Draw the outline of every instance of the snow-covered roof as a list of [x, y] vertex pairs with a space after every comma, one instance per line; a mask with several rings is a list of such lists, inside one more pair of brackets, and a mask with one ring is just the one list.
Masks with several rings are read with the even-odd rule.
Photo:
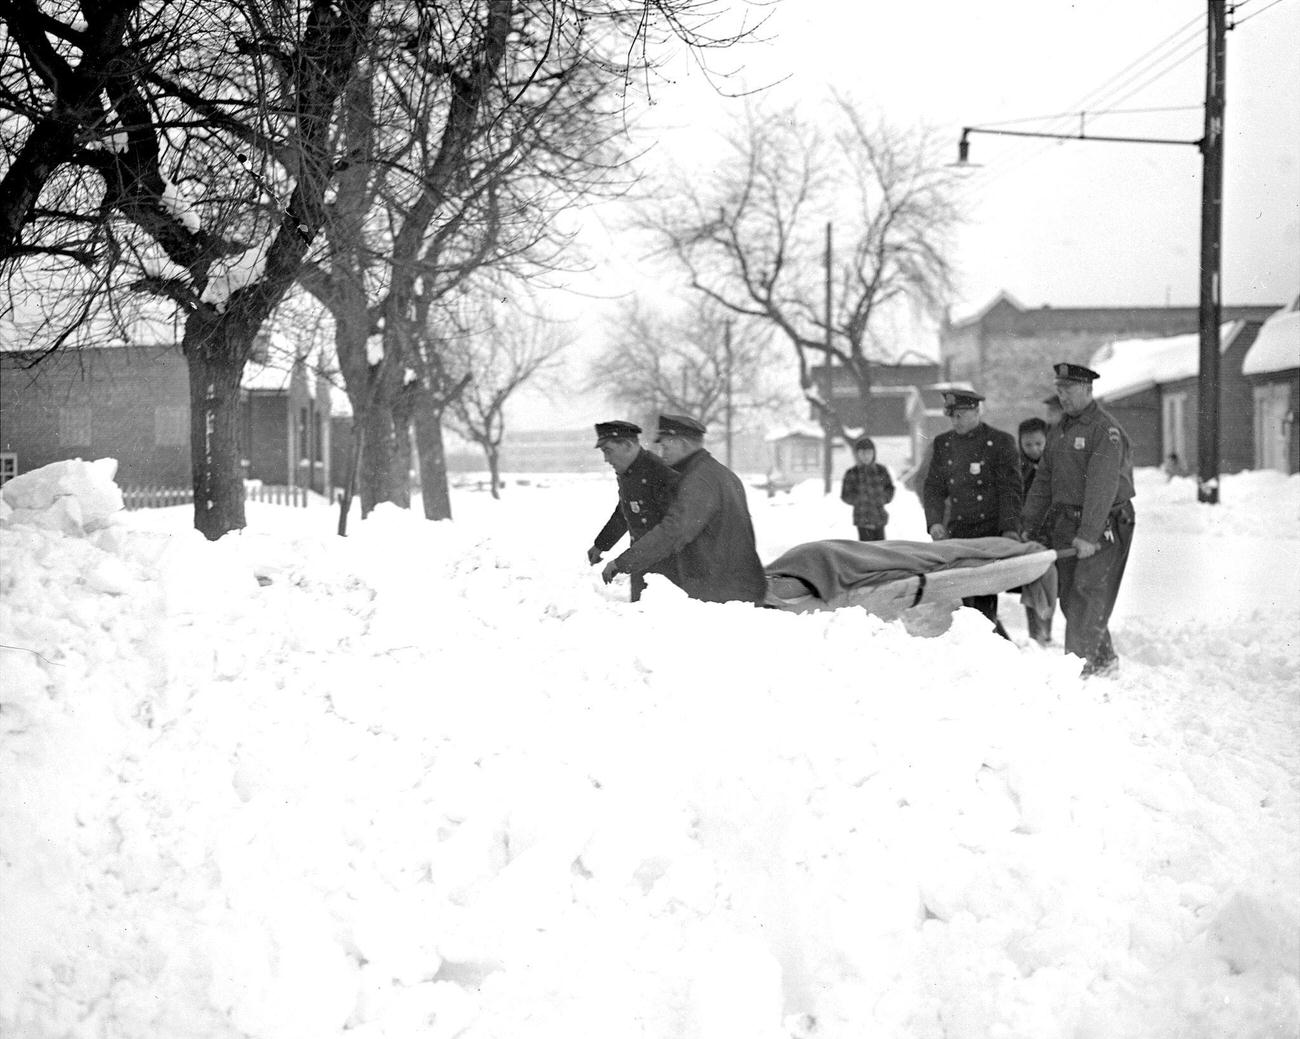
[[[1199, 332], [1168, 337], [1116, 340], [1102, 346], [1092, 356], [1088, 365], [1097, 372], [1096, 397], [1112, 400], [1158, 385], [1165, 384], [1194, 376], [1199, 371]], [[1238, 321], [1224, 324], [1220, 329], [1220, 351], [1226, 350], [1245, 323]]]
[[796, 423], [773, 428], [765, 434], [764, 441], [770, 443], [793, 436], [802, 436], [821, 440], [824, 434], [820, 427], [811, 423]]
[[1264, 322], [1255, 341], [1248, 350], [1243, 361], [1243, 373], [1249, 375], [1263, 374], [1300, 368], [1300, 311], [1297, 307], [1298, 300], [1286, 310], [1276, 313]]

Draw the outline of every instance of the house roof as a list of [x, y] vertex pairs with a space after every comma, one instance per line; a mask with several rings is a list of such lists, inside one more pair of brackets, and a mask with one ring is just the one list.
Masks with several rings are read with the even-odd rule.
[[[1190, 333], [1197, 329], [1198, 306], [1059, 306], [1045, 305], [1035, 308], [1026, 308], [1007, 292], [1003, 291], [974, 315], [950, 323], [949, 330], [956, 332], [986, 324], [996, 316], [996, 323], [1024, 335], [1044, 335], [1069, 331], [1121, 336], [1142, 330], [1156, 337], [1163, 332], [1175, 334]], [[1224, 319], [1263, 320], [1280, 307], [1276, 304], [1259, 305], [1224, 305], [1221, 312]]]
[[[1098, 373], [1096, 397], [1103, 400], [1116, 400], [1155, 386], [1195, 376], [1199, 369], [1199, 333], [1148, 339], [1115, 340], [1103, 346], [1094, 353], [1088, 364]], [[1220, 327], [1220, 352], [1225, 351], [1247, 323], [1235, 320]]]
[[1243, 361], [1243, 373], [1247, 375], [1266, 374], [1300, 368], [1300, 295], [1286, 309], [1275, 313], [1264, 322], [1255, 341], [1248, 350]]

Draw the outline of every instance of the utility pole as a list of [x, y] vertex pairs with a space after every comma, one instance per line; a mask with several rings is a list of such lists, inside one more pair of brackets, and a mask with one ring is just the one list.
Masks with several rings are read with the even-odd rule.
[[1225, 93], [1225, 0], [1208, 0], [1206, 79], [1204, 113], [1202, 209], [1201, 234], [1199, 308], [1199, 355], [1197, 449], [1198, 475], [1198, 501], [1215, 505], [1219, 500], [1220, 428], [1220, 359], [1222, 190]]
[[826, 228], [825, 269], [825, 355], [823, 397], [826, 409], [823, 414], [823, 462], [824, 494], [830, 494], [832, 487], [832, 468], [833, 454], [832, 431], [833, 379], [832, 362], [832, 224], [828, 220]]
[[727, 318], [724, 327], [725, 375], [724, 381], [725, 431], [725, 464], [732, 469], [733, 439], [733, 399], [732, 395], [733, 385], [732, 381], [733, 367], [732, 332], [733, 318]]
[[1197, 444], [1198, 500], [1211, 505], [1219, 502], [1220, 435], [1220, 365], [1222, 200], [1226, 43], [1226, 0], [1208, 0], [1206, 81], [1204, 109], [1204, 136], [1196, 141], [1161, 138], [1087, 135], [1081, 122], [1078, 134], [1068, 134], [1015, 130], [992, 127], [963, 127], [958, 144], [958, 167], [969, 166], [969, 135], [978, 133], [1022, 137], [1153, 144], [1194, 145], [1201, 151], [1203, 167], [1198, 327], [1199, 331], [1199, 352]]

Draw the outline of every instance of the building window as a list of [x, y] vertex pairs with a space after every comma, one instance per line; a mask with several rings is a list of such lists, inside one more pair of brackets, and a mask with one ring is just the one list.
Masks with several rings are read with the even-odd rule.
[[64, 448], [79, 447], [87, 447], [91, 445], [91, 408], [87, 406], [66, 406], [59, 408], [58, 421], [59, 445]]
[[155, 428], [154, 438], [156, 446], [184, 446], [188, 440], [188, 416], [185, 408], [174, 406], [158, 406], [154, 408]]
[[18, 465], [16, 453], [10, 452], [0, 452], [0, 486], [18, 474]]

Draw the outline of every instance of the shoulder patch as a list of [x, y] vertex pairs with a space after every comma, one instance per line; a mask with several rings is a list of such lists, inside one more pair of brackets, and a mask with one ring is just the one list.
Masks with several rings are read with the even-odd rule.
[[1119, 444], [1121, 440], [1120, 432], [1118, 428], [1113, 426], [1108, 429], [1108, 438], [1112, 443]]

